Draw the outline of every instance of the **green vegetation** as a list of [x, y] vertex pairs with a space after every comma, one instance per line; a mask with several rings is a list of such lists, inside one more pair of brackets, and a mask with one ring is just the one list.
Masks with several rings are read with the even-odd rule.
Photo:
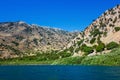
[[9, 50], [13, 51], [14, 53], [20, 55], [18, 54], [22, 53], [20, 50], [16, 49], [11, 46], [7, 45], [5, 45], [1, 43], [0, 46], [1, 48], [2, 46]]
[[32, 28], [30, 27], [27, 28], [23, 31], [30, 33], [31, 35], [32, 31]]
[[116, 27], [114, 28], [116, 32], [120, 31], [120, 27]]
[[84, 40], [81, 40], [76, 43], [80, 46], [81, 44]]
[[48, 41], [47, 45], [51, 45], [50, 41], [49, 43]]
[[106, 27], [106, 24], [101, 22], [100, 23], [100, 27]]
[[60, 59], [54, 61], [53, 64], [54, 65], [59, 65], [57, 64], [61, 65], [59, 64], [64, 65], [99, 65], [114, 66], [120, 66], [120, 48], [116, 48], [118, 49], [115, 49], [109, 53], [101, 55], [91, 56], [77, 57], [72, 57]]
[[120, 47], [119, 49], [115, 49], [111, 52], [106, 54], [95, 56], [87, 57], [82, 60], [81, 64], [84, 65], [105, 65], [112, 66], [112, 65], [116, 66], [120, 66]]
[[98, 52], [102, 52], [104, 50], [105, 46], [105, 44], [103, 43], [99, 43], [97, 47], [96, 48], [97, 53]]
[[113, 22], [114, 23], [117, 21], [117, 17], [116, 16]]
[[54, 54], [50, 53], [42, 53], [42, 54], [38, 52], [39, 53], [35, 53], [38, 55], [32, 56], [27, 56], [21, 57], [10, 59], [1, 59], [0, 62], [1, 65], [7, 64], [5, 65], [9, 64], [13, 64], [17, 65], [20, 64], [18, 65], [22, 64], [26, 64], [24, 65], [31, 64], [52, 64], [50, 63], [54, 61], [52, 60], [55, 60], [59, 58], [59, 56], [58, 55], [53, 53]]
[[[85, 39], [81, 40], [77, 42], [78, 48], [76, 48], [75, 52], [77, 52], [81, 50], [81, 46], [84, 40]], [[76, 44], [75, 43], [75, 45], [76, 45]], [[74, 49], [73, 48], [73, 50], [74, 50]], [[72, 50], [72, 52], [73, 52], [73, 51]]]
[[107, 35], [107, 32], [106, 31], [103, 33], [104, 37], [108, 36]]
[[103, 33], [98, 30], [100, 29], [96, 29], [90, 33], [92, 34], [90, 35], [93, 35], [93, 37], [97, 37], [96, 36], [101, 34]]
[[110, 43], [106, 45], [107, 50], [110, 50], [118, 47], [119, 45], [115, 42], [110, 42]]
[[0, 63], [1, 65], [8, 64], [17, 64], [15, 65], [20, 64], [50, 64], [55, 60], [56, 60], [60, 58], [64, 58], [72, 56], [71, 55], [71, 53], [66, 51], [69, 51], [67, 50], [62, 51], [58, 53], [57, 52], [59, 51], [54, 51], [44, 53], [46, 52], [44, 52], [40, 53], [42, 52], [33, 52], [29, 50], [30, 51], [26, 51], [26, 53], [30, 54], [31, 53], [37, 54], [33, 56], [28, 56], [24, 55], [23, 57], [14, 58], [10, 59], [12, 58], [5, 59], [7, 58], [1, 59], [0, 58]]
[[68, 50], [72, 53], [74, 49], [72, 46], [68, 49], [66, 50]]
[[92, 38], [90, 41], [91, 45], [92, 44], [95, 42], [96, 38]]
[[64, 58], [56, 60], [51, 64], [54, 65], [58, 65], [56, 64], [61, 65], [74, 65], [81, 64], [81, 62], [84, 57], [67, 57], [69, 58]]
[[[46, 64], [47, 64], [51, 65], [49, 64], [56, 65], [99, 65], [114, 66], [120, 66], [120, 48], [115, 48], [117, 49], [113, 49], [110, 53], [100, 55], [92, 56], [75, 57], [69, 57], [61, 58], [56, 57], [55, 58], [56, 54], [47, 53], [47, 54], [36, 53], [39, 55], [35, 56], [32, 56], [20, 58], [8, 59], [0, 59], [0, 65], [14, 65], [12, 64], [17, 65], [28, 65], [33, 64], [38, 65], [43, 64], [41, 65]], [[47, 58], [50, 57], [50, 56], [52, 55], [52, 57], [51, 58]]]
[[19, 46], [19, 43], [15, 41], [12, 41], [13, 44], [15, 44], [15, 46]]
[[91, 47], [85, 46], [87, 47], [84, 47], [83, 51], [87, 54], [89, 54], [93, 52], [93, 48]]
[[[112, 65], [116, 66], [120, 66], [120, 48], [116, 48], [120, 46], [117, 43], [113, 42], [112, 42], [106, 45], [106, 47], [109, 51], [109, 49], [113, 49], [110, 53], [98, 55], [92, 56], [85, 56], [93, 52], [93, 51], [95, 48], [97, 52], [102, 52], [105, 48], [105, 44], [101, 42], [100, 44], [96, 45], [95, 45], [92, 47], [90, 47], [84, 44], [80, 47], [78, 48], [82, 51], [85, 52], [85, 55], [81, 57], [71, 57], [72, 55], [73, 47], [68, 48], [70, 49], [65, 49], [65, 50], [60, 52], [56, 51], [46, 52], [47, 53], [43, 52], [37, 52], [27, 51], [25, 52], [29, 54], [32, 53], [37, 54], [33, 56], [29, 56], [23, 55], [25, 56], [11, 59], [7, 58], [9, 59], [3, 58], [5, 59], [0, 59], [0, 65], [22, 65], [37, 64], [47, 64], [51, 65], [49, 64], [55, 65], [59, 64], [60, 65], [105, 65], [112, 66]], [[6, 46], [7, 47], [5, 48], [10, 48], [10, 46]], [[6, 45], [2, 45], [1, 43], [1, 46], [5, 46]]]
[[71, 52], [70, 53], [67, 49], [63, 51], [58, 53], [57, 55], [60, 55], [58, 56], [62, 58], [69, 57], [72, 55]]
[[36, 38], [34, 38], [33, 41], [37, 46], [38, 44], [38, 39]]
[[76, 48], [75, 52], [78, 53], [80, 51], [80, 47]]
[[55, 60], [59, 58], [59, 57], [60, 56], [55, 53], [41, 53], [43, 54], [39, 53], [34, 57], [33, 61], [35, 59], [39, 61], [54, 60]]
[[43, 61], [31, 60], [23, 58], [15, 58], [13, 59], [9, 59], [5, 60], [1, 59], [0, 61], [0, 65], [38, 65], [42, 64], [43, 65], [52, 64], [53, 60], [51, 60], [47, 61], [49, 60]]
[[24, 39], [24, 37], [22, 36], [16, 36], [16, 39], [20, 40], [20, 41]]
[[89, 54], [93, 52], [93, 48], [88, 46], [84, 44], [80, 47], [81, 51], [82, 51], [86, 53], [87, 54]]
[[101, 36], [99, 35], [97, 38], [97, 43], [99, 44], [103, 42], [100, 40]]

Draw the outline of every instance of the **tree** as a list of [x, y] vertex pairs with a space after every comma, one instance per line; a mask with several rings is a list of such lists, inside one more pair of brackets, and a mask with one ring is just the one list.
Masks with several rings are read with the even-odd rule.
[[96, 36], [101, 34], [103, 33], [98, 30], [100, 29], [96, 29], [90, 33], [92, 34], [90, 35], [93, 35], [93, 37], [97, 37]]
[[104, 50], [105, 46], [105, 44], [104, 43], [100, 43], [96, 48], [97, 53], [98, 52], [102, 52]]
[[76, 43], [80, 46], [81, 44], [84, 40], [81, 40]]
[[37, 46], [38, 44], [38, 39], [36, 38], [34, 38], [33, 41]]
[[116, 32], [120, 31], [120, 27], [116, 27], [114, 28]]
[[119, 45], [115, 42], [110, 42], [110, 43], [106, 45], [107, 50], [114, 49], [112, 48], [117, 48]]
[[87, 54], [89, 54], [93, 52], [94, 51], [92, 47], [87, 46], [87, 45], [84, 44], [80, 47], [81, 51], [82, 51], [86, 53]]
[[92, 44], [95, 42], [96, 38], [92, 38], [90, 41], [91, 45]]
[[17, 46], [19, 46], [19, 43], [15, 41], [13, 41], [11, 42]]
[[84, 46], [84, 52], [88, 54], [92, 53], [94, 51], [92, 47], [90, 47], [86, 46], [85, 48]]

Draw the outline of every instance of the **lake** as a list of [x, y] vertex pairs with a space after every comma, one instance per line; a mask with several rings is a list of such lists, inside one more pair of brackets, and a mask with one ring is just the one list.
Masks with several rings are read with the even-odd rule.
[[44, 66], [38, 65], [32, 65], [30, 66], [0, 66], [0, 80], [120, 80], [120, 67], [115, 67], [99, 66], [54, 66], [42, 65]]

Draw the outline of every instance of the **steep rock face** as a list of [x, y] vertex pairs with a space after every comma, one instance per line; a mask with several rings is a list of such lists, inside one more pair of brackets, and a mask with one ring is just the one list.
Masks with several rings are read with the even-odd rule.
[[[0, 52], [3, 53], [14, 54], [14, 53], [18, 54], [19, 52], [23, 52], [29, 50], [34, 50], [32, 51], [36, 50], [43, 51], [60, 50], [63, 49], [71, 40], [72, 39], [77, 36], [79, 32], [69, 32], [58, 29], [51, 28], [38, 26], [39, 25], [30, 25], [25, 23], [25, 22], [20, 21], [18, 22], [8, 22], [0, 23], [0, 47], [1, 51]], [[8, 52], [4, 52], [6, 51], [8, 50]]]
[[82, 31], [80, 35], [75, 38], [68, 44], [67, 49], [71, 48], [71, 47], [75, 48], [73, 49], [73, 53], [74, 55], [72, 56], [80, 56], [84, 54], [87, 49], [89, 53], [89, 55], [94, 54], [92, 55], [104, 53], [108, 52], [107, 50], [105, 51], [106, 48], [103, 48], [105, 49], [101, 52], [98, 52], [94, 49], [98, 46], [102, 44], [102, 46], [106, 45], [105, 46], [111, 42], [115, 42], [119, 44], [120, 44], [120, 5], [117, 5], [117, 6], [106, 11], [99, 17], [95, 20], [94, 20], [92, 24], [90, 24], [83, 32]]
[[84, 32], [85, 36], [84, 38], [89, 39], [92, 37], [92, 38], [97, 36], [97, 33], [94, 37], [93, 35], [91, 36], [92, 31], [95, 31], [93, 30], [98, 29], [101, 34], [100, 33], [101, 37], [100, 40], [104, 43], [106, 44], [112, 41], [114, 41], [118, 43], [119, 43], [120, 39], [120, 34], [119, 36], [120, 31], [118, 31], [120, 30], [116, 31], [116, 28], [120, 27], [120, 5], [117, 5], [117, 6], [104, 12], [102, 15], [103, 16], [101, 16], [94, 21]]

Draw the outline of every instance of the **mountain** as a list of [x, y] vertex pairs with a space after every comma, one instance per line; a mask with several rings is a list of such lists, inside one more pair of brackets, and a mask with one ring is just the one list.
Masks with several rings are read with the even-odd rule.
[[[113, 49], [118, 47], [120, 43], [120, 5], [117, 5], [117, 6], [106, 11], [99, 17], [95, 20], [82, 32], [70, 32], [58, 29], [46, 27], [44, 27], [36, 25], [30, 25], [22, 21], [14, 22], [6, 22], [0, 23], [0, 52], [1, 58], [7, 57], [8, 58], [23, 56], [24, 55], [31, 56], [36, 55], [33, 53], [37, 51], [42, 52], [48, 52], [57, 51], [54, 55], [50, 53], [50, 54], [43, 55], [48, 61], [48, 55], [52, 60], [54, 56], [55, 59], [62, 58], [72, 56], [88, 56], [104, 54], [109, 52]], [[29, 55], [28, 53], [29, 51]]]
[[80, 32], [70, 32], [54, 28], [44, 27], [43, 27], [36, 25], [30, 25], [22, 21], [17, 21], [19, 22], [1, 22], [0, 25], [0, 52], [1, 58], [6, 57], [18, 57], [20, 55], [25, 54], [26, 51], [38, 51], [45, 52], [55, 50], [60, 50], [64, 48], [71, 40], [72, 39], [76, 37], [79, 33]]
[[71, 50], [72, 47], [72, 51], [74, 55], [72, 56], [80, 56], [84, 55], [84, 54], [89, 56], [99, 54], [103, 54], [111, 51], [112, 47], [114, 48], [118, 46], [119, 43], [120, 45], [120, 5], [117, 5], [117, 6], [106, 11], [99, 17], [90, 24], [85, 30], [71, 41], [65, 48], [66, 49]]

